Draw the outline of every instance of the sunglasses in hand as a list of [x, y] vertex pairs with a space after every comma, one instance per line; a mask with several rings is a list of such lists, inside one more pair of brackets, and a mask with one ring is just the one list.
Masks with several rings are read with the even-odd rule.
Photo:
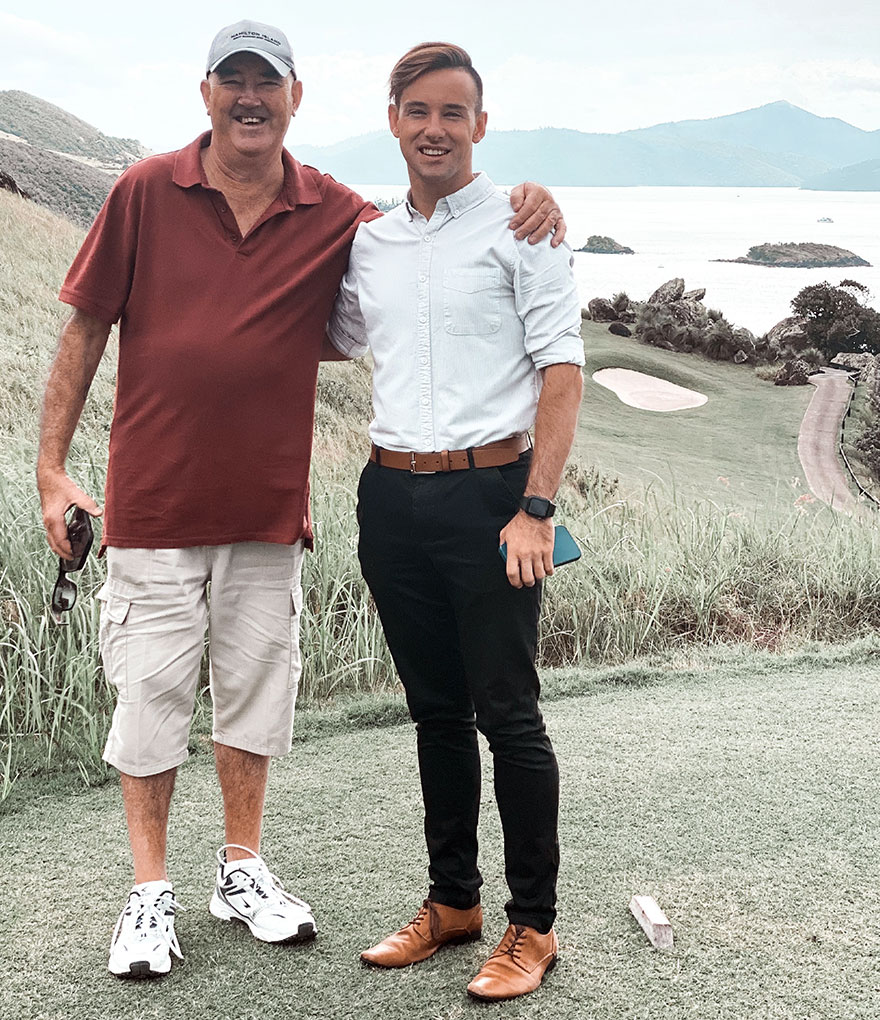
[[59, 558], [59, 574], [52, 593], [51, 604], [51, 614], [56, 624], [65, 625], [69, 622], [62, 614], [73, 608], [77, 597], [77, 585], [66, 576], [83, 568], [93, 541], [93, 532], [90, 515], [79, 507], [74, 507], [73, 512], [67, 523], [67, 532], [72, 551], [71, 559]]

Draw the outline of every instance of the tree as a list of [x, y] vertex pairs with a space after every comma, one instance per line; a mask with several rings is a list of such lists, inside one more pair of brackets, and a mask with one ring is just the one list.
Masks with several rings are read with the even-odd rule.
[[829, 362], [841, 351], [880, 353], [880, 313], [863, 303], [870, 293], [867, 287], [857, 281], [846, 279], [837, 288], [826, 281], [803, 288], [791, 302], [792, 311], [806, 321], [805, 331], [812, 345], [818, 348]]

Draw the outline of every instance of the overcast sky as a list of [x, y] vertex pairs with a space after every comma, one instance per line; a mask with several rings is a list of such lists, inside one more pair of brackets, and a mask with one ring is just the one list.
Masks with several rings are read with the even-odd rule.
[[264, 0], [196, 4], [151, 0], [141, 3], [41, 0], [33, 5], [17, 4], [15, 14], [0, 10], [0, 89], [20, 89], [49, 100], [111, 135], [135, 137], [157, 152], [182, 146], [208, 125], [198, 90], [210, 41], [217, 30], [246, 16], [282, 27], [290, 39], [306, 95], [286, 143], [326, 144], [387, 126], [385, 85], [392, 63], [412, 44], [433, 39], [453, 41], [467, 48], [484, 79], [490, 129], [565, 127], [585, 131], [614, 132], [666, 121], [717, 116], [784, 99], [822, 116], [838, 117], [866, 130], [880, 129], [880, 1], [871, 0], [730, 0], [717, 6], [709, 0], [602, 0], [547, 0], [528, 4], [514, 0], [446, 0], [423, 5], [374, 0], [295, 4]]

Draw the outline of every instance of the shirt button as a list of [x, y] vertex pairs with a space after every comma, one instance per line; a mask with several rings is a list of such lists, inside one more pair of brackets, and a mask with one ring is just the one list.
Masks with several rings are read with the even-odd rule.
[[425, 237], [425, 242], [429, 242], [433, 241], [433, 235], [431, 234], [426, 234]]
[[419, 278], [419, 282], [423, 283], [426, 282], [427, 278], [425, 275], [420, 275]]

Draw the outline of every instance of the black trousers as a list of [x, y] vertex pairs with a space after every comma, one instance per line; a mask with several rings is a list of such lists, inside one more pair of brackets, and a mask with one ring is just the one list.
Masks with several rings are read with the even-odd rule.
[[556, 759], [538, 706], [539, 680], [534, 666], [541, 593], [539, 587], [515, 589], [508, 582], [498, 548], [498, 533], [515, 513], [526, 482], [531, 454], [527, 452], [514, 465], [421, 475], [367, 463], [358, 488], [359, 554], [363, 573], [375, 601], [417, 730], [418, 756], [424, 804], [431, 900], [462, 910], [477, 904], [482, 880], [476, 861], [481, 776], [477, 729], [486, 736], [493, 757], [495, 793], [504, 835], [505, 873], [511, 896], [506, 908], [510, 922], [548, 931], [554, 922], [559, 854], [557, 830], [559, 779]]

